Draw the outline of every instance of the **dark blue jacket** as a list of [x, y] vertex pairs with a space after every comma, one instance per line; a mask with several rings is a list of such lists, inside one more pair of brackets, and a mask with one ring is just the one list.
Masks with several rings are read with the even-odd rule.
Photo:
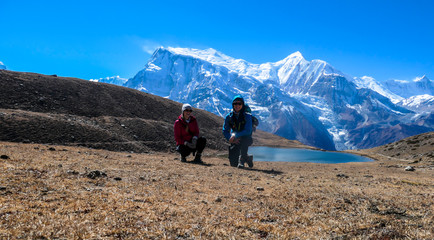
[[[252, 126], [252, 115], [249, 113], [245, 112], [245, 107], [243, 107], [238, 116], [235, 114], [233, 110], [225, 117], [225, 121], [223, 127], [223, 134], [226, 139], [229, 140], [232, 134], [235, 134], [236, 139], [237, 138], [245, 136], [251, 136], [252, 134], [253, 127]], [[244, 99], [239, 95], [238, 95], [233, 98], [235, 99], [239, 99], [243, 101], [244, 103]]]

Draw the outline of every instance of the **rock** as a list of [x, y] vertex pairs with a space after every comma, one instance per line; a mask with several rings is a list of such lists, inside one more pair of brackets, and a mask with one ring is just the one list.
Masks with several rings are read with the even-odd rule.
[[411, 166], [407, 166], [405, 169], [405, 171], [415, 171], [415, 168]]
[[51, 147], [47, 150], [51, 151], [55, 151], [56, 149], [52, 147]]
[[217, 197], [215, 200], [215, 202], [222, 202], [222, 198], [221, 197]]
[[69, 170], [68, 169], [67, 174], [77, 175], [80, 173], [74, 170]]
[[123, 179], [119, 177], [115, 177], [114, 180], [119, 181], [121, 181]]
[[264, 191], [264, 188], [262, 187], [256, 187], [256, 190], [259, 191]]
[[0, 191], [5, 191], [7, 188], [4, 186], [0, 186]]
[[95, 179], [99, 177], [105, 177], [107, 176], [106, 173], [103, 172], [98, 170], [94, 170], [94, 171], [89, 172], [87, 175], [88, 178]]
[[337, 174], [336, 176], [340, 178], [348, 178], [350, 177], [344, 174]]
[[9, 159], [9, 156], [5, 155], [1, 155], [0, 158], [3, 159]]

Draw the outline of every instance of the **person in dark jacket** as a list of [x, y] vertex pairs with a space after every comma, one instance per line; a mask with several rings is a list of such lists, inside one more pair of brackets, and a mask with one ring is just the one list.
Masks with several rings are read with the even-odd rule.
[[199, 129], [198, 124], [196, 118], [192, 114], [193, 109], [190, 104], [184, 104], [182, 107], [182, 112], [174, 124], [174, 133], [176, 144], [176, 151], [180, 152], [181, 158], [181, 162], [187, 162], [186, 157], [192, 153], [195, 155], [193, 162], [198, 163], [203, 163], [201, 156], [204, 149], [206, 145], [206, 138], [202, 137], [199, 137]]
[[244, 164], [247, 163], [249, 167], [253, 167], [253, 157], [248, 155], [248, 147], [253, 143], [252, 134], [252, 115], [246, 111], [246, 106], [243, 97], [240, 95], [238, 95], [233, 98], [232, 105], [232, 110], [225, 118], [223, 129], [223, 133], [224, 137], [228, 140], [230, 144], [229, 149], [229, 157], [230, 165], [235, 167], [244, 168]]

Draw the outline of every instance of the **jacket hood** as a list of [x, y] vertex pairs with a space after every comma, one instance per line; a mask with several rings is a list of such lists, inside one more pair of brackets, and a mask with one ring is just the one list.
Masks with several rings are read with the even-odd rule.
[[232, 101], [233, 102], [237, 99], [241, 100], [243, 102], [243, 106], [245, 104], [244, 99], [241, 95], [238, 95], [234, 96], [234, 97]]
[[[244, 112], [246, 108], [246, 104], [243, 97], [241, 95], [238, 95], [234, 96], [232, 103], [236, 100], [239, 101], [241, 101], [243, 104], [243, 106], [241, 110], [240, 111], [240, 112]], [[235, 112], [234, 108], [232, 106], [232, 112]]]

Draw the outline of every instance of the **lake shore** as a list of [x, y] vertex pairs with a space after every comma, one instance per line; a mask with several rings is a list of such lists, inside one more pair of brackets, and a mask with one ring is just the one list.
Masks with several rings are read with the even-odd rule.
[[145, 153], [141, 154], [52, 145], [0, 142], [1, 167], [0, 188], [0, 238], [13, 238], [50, 239], [55, 238], [80, 239], [232, 239], [288, 239], [292, 238], [357, 239], [395, 239], [399, 238], [420, 239], [432, 239], [434, 219], [434, 172], [432, 167], [416, 166], [415, 171], [405, 171], [408, 162], [380, 157], [373, 162], [330, 164], [272, 162], [255, 162], [254, 169], [239, 169], [230, 167], [222, 152], [205, 152], [204, 165], [181, 163], [177, 155], [173, 153]]

